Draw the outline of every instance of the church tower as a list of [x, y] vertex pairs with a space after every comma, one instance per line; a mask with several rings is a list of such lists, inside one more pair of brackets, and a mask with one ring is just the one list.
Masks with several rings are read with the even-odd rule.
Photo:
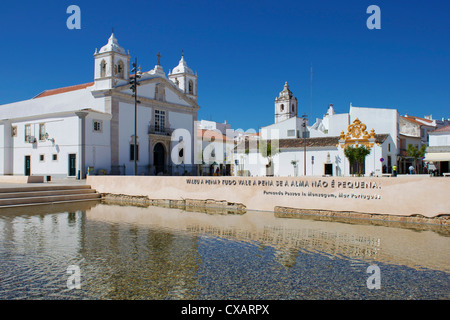
[[289, 89], [287, 82], [286, 82], [283, 89], [275, 100], [275, 123], [277, 123], [288, 119], [297, 116], [297, 98], [293, 96], [293, 93]]
[[197, 78], [198, 78], [197, 74], [193, 72], [191, 68], [188, 67], [186, 62], [184, 59], [184, 55], [183, 53], [178, 65], [170, 72], [168, 76], [171, 81], [189, 97], [195, 101], [197, 101]]
[[112, 32], [107, 44], [100, 49], [100, 51], [94, 53], [95, 63], [95, 71], [94, 75], [95, 83], [95, 90], [105, 90], [110, 89], [116, 86], [125, 84], [129, 82], [130, 64], [130, 57], [119, 44], [113, 33]]

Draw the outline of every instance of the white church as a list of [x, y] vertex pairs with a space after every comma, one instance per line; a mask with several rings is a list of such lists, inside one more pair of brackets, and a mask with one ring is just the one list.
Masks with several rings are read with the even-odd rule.
[[[140, 84], [137, 91], [137, 143], [134, 149], [134, 125], [135, 103], [133, 92], [130, 88], [130, 55], [119, 44], [113, 33], [106, 44], [94, 54], [94, 81], [63, 88], [47, 90], [28, 100], [11, 103], [0, 106], [0, 175], [40, 175], [57, 178], [68, 177], [84, 178], [88, 174], [134, 174], [135, 157], [137, 165], [137, 174], [183, 174], [179, 170], [186, 170], [186, 166], [182, 167], [175, 165], [181, 163], [193, 163], [193, 152], [183, 152], [181, 146], [193, 147], [194, 126], [199, 108], [197, 101], [197, 74], [188, 67], [183, 55], [177, 66], [166, 75], [158, 59], [158, 64], [151, 70], [141, 73]], [[174, 129], [180, 129], [190, 138], [172, 141], [171, 136]], [[177, 154], [177, 163], [173, 163], [172, 153]]]

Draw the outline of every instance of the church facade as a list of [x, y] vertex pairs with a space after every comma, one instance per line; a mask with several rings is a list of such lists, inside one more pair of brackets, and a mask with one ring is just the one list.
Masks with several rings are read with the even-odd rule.
[[[194, 145], [195, 125], [199, 108], [197, 101], [197, 74], [188, 67], [183, 55], [173, 70], [166, 75], [158, 59], [158, 64], [151, 70], [141, 73], [137, 94], [136, 148], [134, 135], [135, 129], [135, 103], [134, 94], [130, 87], [130, 56], [112, 34], [105, 45], [94, 53], [94, 78], [92, 82], [45, 91], [31, 99], [0, 106], [0, 175], [40, 175], [58, 177], [73, 177], [84, 178], [86, 174], [134, 174], [136, 158], [138, 175], [175, 174], [184, 174], [185, 170], [194, 167], [184, 166], [181, 173], [179, 164], [193, 164], [194, 158], [193, 152], [183, 152], [183, 146], [190, 147]], [[173, 135], [174, 131], [182, 133]]]

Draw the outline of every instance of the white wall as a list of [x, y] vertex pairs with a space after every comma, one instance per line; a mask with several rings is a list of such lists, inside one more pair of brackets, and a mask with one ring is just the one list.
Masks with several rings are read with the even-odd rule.
[[399, 117], [398, 113], [396, 109], [370, 108], [357, 107], [351, 106], [350, 109], [350, 124], [357, 118], [363, 123], [367, 125], [367, 132], [369, 133], [372, 128], [374, 129], [376, 134], [382, 134], [386, 133], [390, 134], [393, 140], [394, 146], [397, 149], [397, 141], [399, 130]]
[[[111, 167], [110, 128], [110, 123], [111, 115], [107, 114], [91, 113], [86, 118], [86, 126], [85, 130], [86, 136], [86, 147], [85, 149], [86, 155], [85, 159], [86, 163], [86, 167], [94, 167], [94, 173], [97, 174], [99, 169], [104, 169], [109, 172]], [[100, 121], [102, 125], [101, 131], [94, 131], [94, 121]]]
[[[126, 173], [130, 175], [134, 174], [134, 161], [130, 161], [130, 144], [133, 140], [131, 139], [134, 134], [134, 105], [128, 103], [120, 102], [119, 107], [119, 165], [126, 165]], [[137, 162], [138, 166], [148, 165], [150, 160], [149, 155], [150, 157], [148, 130], [149, 125], [152, 120], [152, 115], [153, 109], [151, 108], [138, 105], [137, 122], [137, 132], [139, 148], [139, 157]]]
[[450, 133], [434, 133], [429, 135], [429, 146], [450, 146]]
[[[68, 176], [68, 154], [74, 153], [78, 156], [79, 118], [75, 115], [63, 117], [51, 117], [18, 121], [10, 123], [13, 126], [17, 126], [17, 136], [12, 139], [14, 144], [12, 173], [15, 175], [24, 175], [25, 155], [31, 156], [31, 175], [53, 175]], [[54, 143], [49, 140], [39, 141], [39, 123], [45, 123], [45, 130], [49, 135], [50, 139], [55, 139]], [[37, 142], [32, 144], [25, 141], [25, 127], [28, 123], [31, 127], [31, 135], [35, 137]], [[57, 160], [53, 160], [53, 154], [57, 155]], [[40, 155], [44, 155], [44, 160], [40, 161]]]
[[[342, 172], [342, 160], [337, 147], [324, 147], [322, 148], [308, 148], [306, 152], [306, 174], [309, 176], [321, 176], [325, 174], [324, 165], [327, 161], [327, 154], [330, 153], [330, 161], [333, 165], [333, 175], [338, 175], [338, 173]], [[274, 174], [278, 176], [304, 176], [304, 150], [300, 148], [298, 149], [287, 149], [278, 154], [276, 159], [279, 161], [278, 170]], [[297, 161], [296, 170], [292, 163], [292, 161]], [[314, 163], [312, 163], [312, 156], [314, 156]]]
[[[292, 139], [298, 137], [298, 131], [300, 131], [300, 137], [302, 137], [303, 129], [302, 125], [303, 121], [303, 118], [293, 117], [286, 120], [261, 128], [261, 135], [262, 139], [272, 139], [276, 137], [280, 139]], [[288, 135], [288, 130], [293, 130], [294, 135]], [[308, 128], [305, 130], [308, 131]]]

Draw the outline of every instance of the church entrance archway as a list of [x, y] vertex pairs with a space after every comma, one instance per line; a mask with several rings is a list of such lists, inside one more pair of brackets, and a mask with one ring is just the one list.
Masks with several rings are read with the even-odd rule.
[[155, 174], [162, 173], [164, 173], [165, 169], [165, 151], [164, 147], [162, 143], [158, 143], [154, 146], [153, 153], [155, 172]]

